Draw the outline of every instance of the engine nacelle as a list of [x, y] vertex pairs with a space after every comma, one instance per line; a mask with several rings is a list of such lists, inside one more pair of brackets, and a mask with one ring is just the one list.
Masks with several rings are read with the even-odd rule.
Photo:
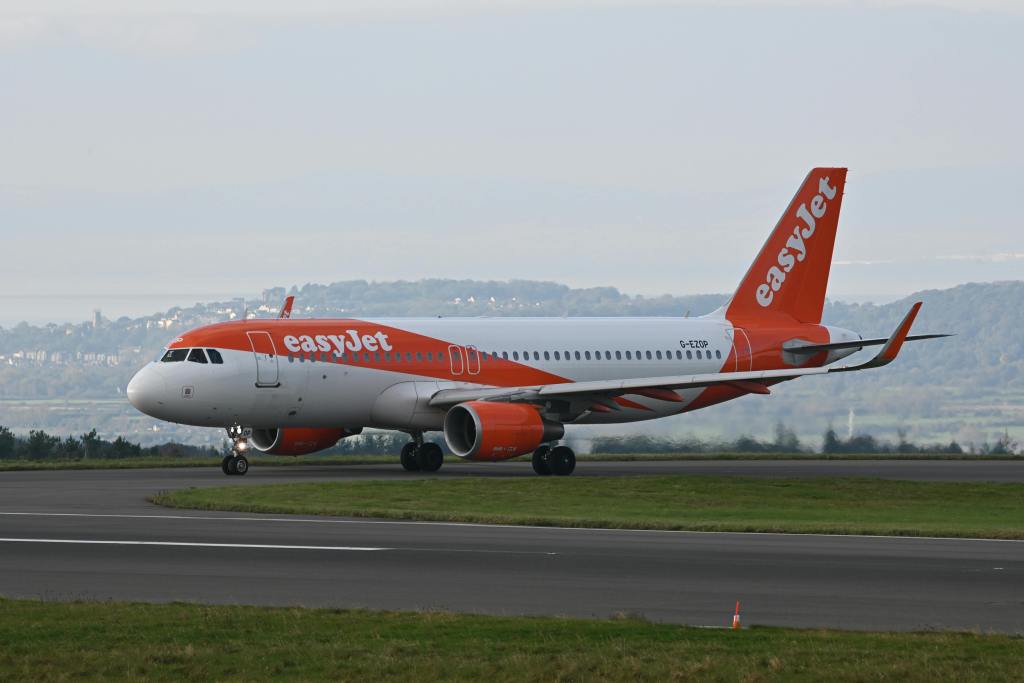
[[453, 406], [447, 413], [444, 424], [444, 434], [449, 449], [459, 457], [474, 460], [498, 461], [533, 452], [541, 443], [559, 439], [564, 433], [564, 427], [559, 423], [544, 421], [535, 406], [520, 404], [472, 401]]
[[335, 445], [340, 439], [360, 433], [361, 429], [354, 430], [335, 428], [288, 428], [253, 429], [252, 434], [249, 441], [254, 448], [264, 453], [275, 455], [288, 455], [295, 456], [309, 454], [329, 448]]

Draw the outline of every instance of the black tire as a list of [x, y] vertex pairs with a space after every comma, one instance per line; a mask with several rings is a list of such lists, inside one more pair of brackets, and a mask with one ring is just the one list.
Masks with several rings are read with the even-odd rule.
[[400, 456], [401, 466], [407, 471], [419, 471], [420, 467], [416, 452], [417, 450], [415, 442], [409, 442], [403, 446]]
[[558, 446], [553, 448], [547, 458], [549, 467], [554, 475], [561, 476], [566, 476], [571, 474], [575, 470], [576, 460], [574, 452], [569, 448], [565, 446]]
[[532, 464], [534, 472], [541, 476], [548, 476], [552, 474], [550, 466], [548, 462], [548, 456], [550, 452], [550, 447], [543, 445], [534, 451], [532, 458]]
[[230, 475], [231, 473], [229, 470], [230, 461], [234, 458], [231, 455], [223, 457], [221, 465], [222, 471], [225, 475]]
[[416, 459], [422, 472], [435, 472], [439, 470], [443, 463], [443, 451], [437, 444], [430, 442], [426, 442], [418, 449]]
[[243, 456], [237, 456], [231, 466], [234, 474], [239, 475], [245, 475], [249, 468], [248, 460]]
[[226, 467], [226, 473], [229, 475], [235, 475], [236, 473], [235, 467], [236, 461], [235, 456], [230, 456], [227, 460]]

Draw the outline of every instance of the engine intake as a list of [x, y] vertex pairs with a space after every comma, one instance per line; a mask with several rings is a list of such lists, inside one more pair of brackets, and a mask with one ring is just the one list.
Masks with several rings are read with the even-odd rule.
[[355, 430], [336, 428], [266, 428], [253, 430], [249, 441], [254, 448], [264, 453], [275, 455], [290, 455], [295, 456], [308, 454], [320, 451], [334, 446], [340, 439], [361, 433], [361, 428]]
[[449, 449], [459, 457], [472, 460], [498, 461], [533, 452], [541, 443], [559, 439], [564, 433], [564, 427], [559, 423], [545, 421], [535, 407], [530, 405], [476, 401], [471, 401], [454, 406], [447, 413], [444, 424], [444, 434]]

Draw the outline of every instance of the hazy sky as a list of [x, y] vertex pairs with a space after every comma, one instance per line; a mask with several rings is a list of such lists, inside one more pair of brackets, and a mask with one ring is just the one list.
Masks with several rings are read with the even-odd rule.
[[612, 285], [631, 293], [731, 292], [810, 166], [850, 166], [830, 292], [835, 298], [887, 300], [918, 289], [1024, 276], [1024, 135], [1024, 3], [1007, 1], [875, 2], [741, 2], [728, 5], [677, 2], [255, 1], [4, 1], [0, 16], [0, 322], [84, 319], [94, 305], [113, 317], [214, 298], [257, 294], [264, 287], [359, 278], [386, 280], [428, 277], [550, 279], [579, 286]]

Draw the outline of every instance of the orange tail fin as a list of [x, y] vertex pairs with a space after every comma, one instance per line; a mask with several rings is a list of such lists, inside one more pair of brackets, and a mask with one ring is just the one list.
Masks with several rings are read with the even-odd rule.
[[775, 318], [794, 320], [806, 323], [819, 323], [821, 319], [846, 176], [847, 168], [815, 168], [808, 175], [748, 271], [726, 308], [726, 316], [731, 321]]

